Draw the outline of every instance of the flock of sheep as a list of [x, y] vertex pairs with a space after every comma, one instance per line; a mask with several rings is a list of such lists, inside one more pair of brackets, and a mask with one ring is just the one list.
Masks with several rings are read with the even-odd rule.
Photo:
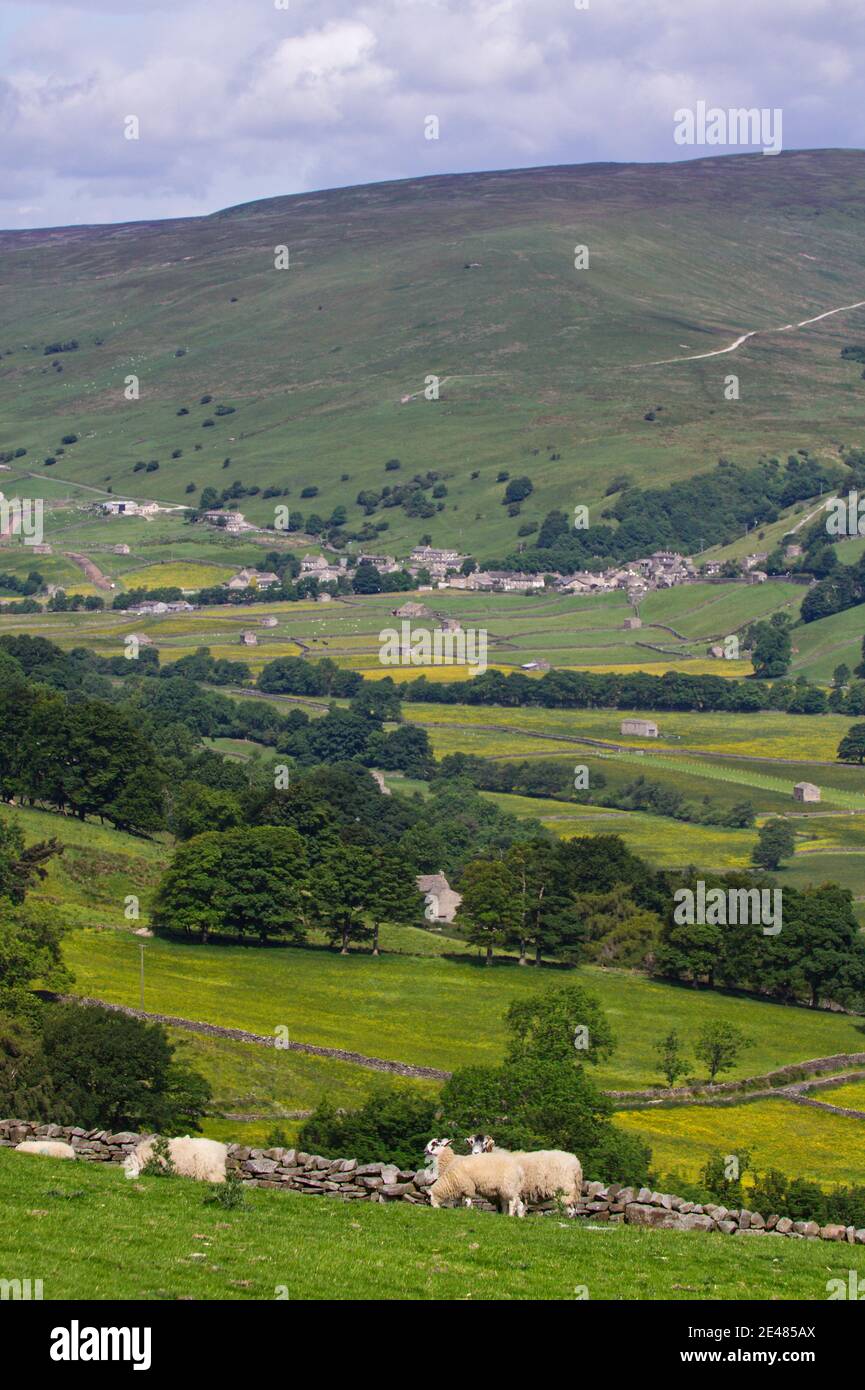
[[[435, 1180], [429, 1188], [432, 1208], [457, 1199], [469, 1208], [476, 1199], [488, 1200], [509, 1216], [524, 1217], [528, 1203], [560, 1198], [571, 1215], [581, 1195], [582, 1171], [580, 1160], [573, 1154], [556, 1150], [514, 1152], [497, 1148], [491, 1136], [478, 1134], [468, 1137], [469, 1154], [456, 1156], [448, 1138], [432, 1139], [424, 1149]], [[168, 1156], [176, 1174], [211, 1183], [226, 1182], [227, 1145], [217, 1141], [186, 1136], [168, 1140]], [[64, 1159], [76, 1159], [75, 1149], [67, 1143], [51, 1140], [31, 1140], [17, 1144], [17, 1151]], [[122, 1164], [127, 1178], [136, 1179], [154, 1157], [155, 1135], [140, 1141]], [[165, 1167], [166, 1159], [157, 1152], [154, 1159]]]
[[465, 1156], [455, 1155], [449, 1139], [433, 1139], [427, 1144], [425, 1152], [432, 1162], [436, 1180], [430, 1188], [430, 1199], [432, 1207], [440, 1207], [443, 1202], [458, 1199], [468, 1206], [478, 1197], [498, 1205], [500, 1211], [510, 1216], [524, 1217], [527, 1203], [559, 1198], [572, 1215], [581, 1194], [583, 1167], [575, 1155], [560, 1150], [543, 1150], [524, 1152], [498, 1149], [489, 1135], [474, 1135], [466, 1139], [471, 1152]]

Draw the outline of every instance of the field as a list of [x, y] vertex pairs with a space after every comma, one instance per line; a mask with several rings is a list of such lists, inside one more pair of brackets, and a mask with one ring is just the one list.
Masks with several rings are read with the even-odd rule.
[[[481, 628], [487, 635], [489, 666], [506, 672], [542, 658], [561, 669], [672, 671], [733, 677], [751, 674], [751, 662], [708, 659], [707, 645], [741, 629], [747, 623], [775, 612], [796, 610], [803, 593], [802, 587], [783, 583], [760, 586], [699, 584], [649, 594], [642, 604], [643, 628], [625, 631], [624, 620], [632, 612], [622, 591], [593, 596], [484, 594], [439, 589], [426, 600], [437, 619], [414, 620], [412, 628], [433, 630], [439, 617], [457, 617], [467, 629]], [[0, 631], [34, 630], [66, 647], [85, 640], [97, 651], [111, 653], [131, 625], [152, 639], [165, 662], [205, 644], [217, 655], [239, 639], [240, 629], [275, 615], [277, 625], [260, 633], [257, 647], [244, 655], [254, 674], [279, 655], [302, 653], [312, 660], [326, 656], [369, 677], [465, 679], [473, 671], [463, 666], [390, 668], [380, 663], [381, 633], [397, 625], [393, 612], [405, 596], [344, 597], [326, 605], [313, 602], [258, 604], [253, 608], [217, 607], [186, 614], [135, 618], [118, 611], [99, 614], [0, 616]], [[175, 585], [187, 590], [223, 582], [233, 571], [225, 550], [209, 561], [152, 557], [147, 566], [91, 548], [86, 552], [119, 589]], [[21, 546], [0, 554], [10, 556], [9, 571], [25, 576], [32, 564], [16, 555]], [[51, 582], [62, 582], [67, 572], [81, 580], [81, 571], [66, 560]], [[682, 632], [679, 638], [666, 629], [671, 626]], [[70, 580], [70, 592], [83, 586]]]
[[781, 1260], [776, 1241], [741, 1241], [725, 1237], [535, 1219], [516, 1223], [488, 1214], [457, 1209], [438, 1211], [398, 1204], [328, 1202], [296, 1194], [251, 1190], [242, 1209], [230, 1211], [206, 1203], [202, 1186], [186, 1179], [145, 1178], [130, 1184], [119, 1168], [87, 1163], [70, 1164], [0, 1151], [0, 1203], [7, 1218], [0, 1228], [0, 1262], [5, 1278], [42, 1278], [45, 1300], [131, 1299], [306, 1300], [382, 1299], [439, 1300], [710, 1299], [825, 1299], [829, 1278], [848, 1279], [848, 1269], [865, 1270], [863, 1248], [807, 1241], [785, 1242]]
[[[145, 944], [145, 1007], [149, 1010], [273, 1035], [279, 1025], [287, 1026], [291, 1040], [354, 1050], [372, 1056], [447, 1069], [475, 1063], [496, 1063], [502, 1056], [504, 1037], [503, 1014], [511, 1000], [576, 979], [597, 995], [609, 1016], [619, 1043], [613, 1057], [596, 1069], [600, 1084], [613, 1089], [636, 1089], [659, 1081], [653, 1047], [663, 1026], [677, 1027], [686, 1040], [711, 1018], [737, 1022], [754, 1042], [731, 1073], [732, 1078], [755, 1075], [807, 1058], [864, 1050], [861, 1021], [854, 1017], [788, 1007], [742, 997], [663, 984], [626, 972], [588, 967], [566, 974], [554, 968], [520, 968], [505, 959], [490, 970], [465, 950], [443, 957], [387, 953], [376, 959], [358, 951], [344, 958], [319, 948], [252, 948], [223, 945], [191, 945], [155, 938]], [[67, 943], [66, 956], [76, 975], [76, 991], [112, 1002], [139, 1004], [139, 940], [125, 932], [76, 932]]]
[[[861, 1183], [865, 1166], [865, 1124], [859, 1120], [801, 1106], [782, 1100], [770, 1099], [716, 1107], [694, 1105], [617, 1113], [615, 1122], [651, 1146], [655, 1171], [660, 1174], [678, 1173], [694, 1180], [711, 1154], [730, 1155], [748, 1152], [760, 1173], [774, 1167], [786, 1173], [815, 1180], [826, 1186], [836, 1183]], [[830, 1099], [827, 1090], [814, 1093], [821, 1100]], [[844, 1100], [832, 1100], [843, 1106]]]

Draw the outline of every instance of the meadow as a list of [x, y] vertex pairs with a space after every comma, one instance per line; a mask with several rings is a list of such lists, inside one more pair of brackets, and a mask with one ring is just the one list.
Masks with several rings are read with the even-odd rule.
[[[774, 1168], [830, 1186], [835, 1183], [862, 1183], [865, 1166], [865, 1124], [860, 1120], [802, 1106], [780, 1099], [766, 1099], [721, 1106], [689, 1105], [616, 1113], [616, 1124], [650, 1145], [656, 1174], [678, 1173], [695, 1180], [712, 1154], [750, 1154], [753, 1168], [761, 1172]], [[819, 1091], [814, 1096], [822, 1100], [829, 1099], [828, 1091]]]
[[[662, 1028], [676, 1027], [687, 1041], [710, 1019], [736, 1022], [754, 1042], [729, 1075], [734, 1078], [755, 1075], [807, 1058], [865, 1049], [863, 1025], [858, 1017], [789, 1007], [746, 997], [671, 985], [628, 972], [585, 966], [574, 972], [551, 967], [519, 968], [512, 959], [501, 958], [492, 970], [463, 948], [443, 956], [386, 953], [375, 959], [363, 951], [342, 957], [320, 947], [257, 947], [187, 944], [156, 937], [145, 944], [145, 1009], [273, 1036], [277, 1027], [286, 1026], [291, 1040], [353, 1050], [367, 1055], [449, 1070], [474, 1063], [495, 1063], [502, 1058], [505, 1039], [503, 1016], [511, 1000], [577, 980], [599, 998], [619, 1040], [614, 1056], [596, 1069], [600, 1084], [611, 1089], [638, 1089], [661, 1081], [653, 1049]], [[68, 937], [64, 954], [75, 974], [75, 992], [135, 1006], [139, 1003], [139, 940], [127, 932], [81, 930]]]
[[742, 1241], [725, 1237], [536, 1218], [517, 1223], [490, 1214], [460, 1209], [434, 1211], [401, 1203], [335, 1202], [287, 1192], [249, 1190], [243, 1208], [231, 1212], [208, 1202], [200, 1184], [184, 1179], [143, 1178], [130, 1184], [117, 1166], [32, 1159], [0, 1149], [0, 1204], [7, 1219], [0, 1225], [0, 1265], [6, 1278], [42, 1277], [45, 1300], [168, 1300], [180, 1298], [234, 1300], [572, 1300], [578, 1298], [622, 1300], [825, 1299], [829, 1278], [847, 1280], [849, 1268], [865, 1272], [865, 1249], [810, 1241], [784, 1242], [781, 1260], [776, 1240]]

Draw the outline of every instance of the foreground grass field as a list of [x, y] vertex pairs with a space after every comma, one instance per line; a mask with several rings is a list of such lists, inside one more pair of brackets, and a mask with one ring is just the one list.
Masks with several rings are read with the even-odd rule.
[[150, 1178], [129, 1183], [119, 1168], [85, 1163], [70, 1164], [16, 1154], [0, 1149], [0, 1267], [4, 1278], [42, 1278], [45, 1300], [171, 1300], [179, 1298], [238, 1300], [406, 1300], [578, 1299], [623, 1300], [825, 1299], [827, 1279], [847, 1279], [850, 1268], [865, 1272], [865, 1248], [805, 1241], [753, 1240], [534, 1218], [521, 1222], [459, 1209], [437, 1211], [400, 1204], [348, 1203], [259, 1190], [248, 1192], [243, 1209], [231, 1211], [207, 1202], [204, 1186], [187, 1180]]

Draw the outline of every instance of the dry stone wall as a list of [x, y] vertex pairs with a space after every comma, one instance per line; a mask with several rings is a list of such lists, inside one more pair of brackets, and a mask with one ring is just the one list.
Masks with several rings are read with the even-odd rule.
[[[696, 1204], [674, 1195], [614, 1183], [586, 1182], [574, 1216], [601, 1223], [630, 1224], [659, 1229], [711, 1232], [742, 1237], [785, 1237], [789, 1239], [819, 1239], [865, 1245], [865, 1229], [793, 1220], [775, 1213], [767, 1215], [745, 1209], [729, 1209], [719, 1204]], [[433, 1176], [428, 1170], [405, 1170], [387, 1163], [360, 1164], [354, 1159], [331, 1159], [290, 1148], [255, 1148], [234, 1144], [228, 1146], [228, 1167], [241, 1181], [257, 1187], [351, 1200], [398, 1201], [427, 1205]], [[0, 1121], [0, 1146], [10, 1147], [28, 1139], [49, 1138], [71, 1143], [79, 1159], [119, 1164], [144, 1136], [136, 1133], [104, 1131], [8, 1119]], [[529, 1205], [530, 1214], [565, 1215], [559, 1203], [553, 1200]], [[494, 1210], [488, 1203], [478, 1203], [479, 1207]]]

